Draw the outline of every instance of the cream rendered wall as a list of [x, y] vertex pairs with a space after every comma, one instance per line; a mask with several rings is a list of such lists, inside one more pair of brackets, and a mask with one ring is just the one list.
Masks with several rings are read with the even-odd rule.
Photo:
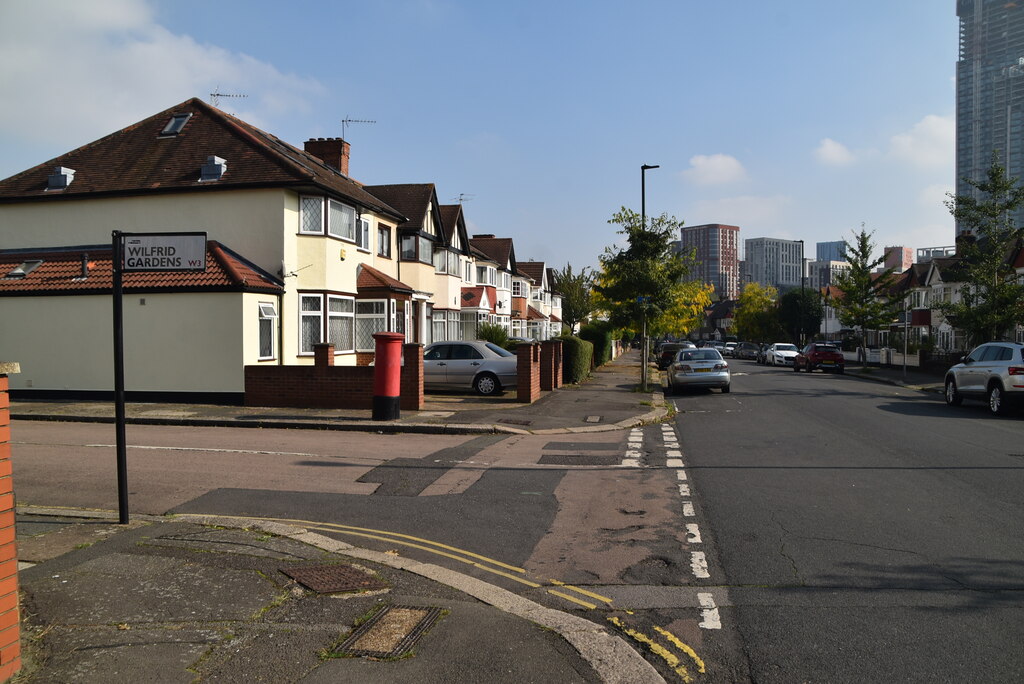
[[112, 230], [127, 232], [206, 232], [209, 239], [220, 241], [272, 274], [278, 274], [282, 259], [282, 220], [288, 221], [287, 204], [295, 207], [294, 227], [290, 234], [297, 233], [297, 199], [295, 193], [277, 189], [261, 190], [236, 190], [95, 199], [54, 200], [0, 205], [0, 244], [6, 249], [102, 244], [111, 245]]
[[435, 279], [432, 302], [435, 307], [444, 309], [455, 310], [461, 309], [462, 280], [460, 276], [453, 276], [445, 274], [436, 274]]
[[[243, 296], [239, 293], [126, 294], [124, 297], [125, 386], [127, 391], [243, 392], [244, 388], [243, 317]], [[20, 362], [22, 373], [10, 377], [11, 389], [88, 390], [113, 390], [112, 296], [106, 295], [51, 297], [0, 297], [0, 355]], [[259, 349], [254, 347], [250, 355], [254, 361]]]

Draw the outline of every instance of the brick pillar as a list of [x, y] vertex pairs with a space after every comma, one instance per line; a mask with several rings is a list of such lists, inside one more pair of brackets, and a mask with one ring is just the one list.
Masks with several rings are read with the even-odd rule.
[[540, 387], [542, 391], [550, 391], [562, 387], [562, 342], [557, 340], [549, 340], [541, 343], [541, 364]]
[[314, 365], [318, 368], [333, 366], [335, 357], [334, 352], [334, 345], [331, 343], [320, 343], [314, 345]]
[[8, 390], [8, 374], [21, 372], [18, 363], [0, 362], [0, 683], [8, 680], [21, 668], [20, 649], [20, 623], [17, 570], [17, 556], [15, 538], [15, 506], [11, 460], [9, 399]]
[[533, 343], [522, 343], [517, 346], [517, 373], [518, 377], [517, 388], [517, 401], [525, 403], [532, 403], [540, 399], [540, 365], [541, 349], [539, 344]]
[[423, 384], [423, 363], [424, 345], [416, 343], [408, 343], [403, 346], [403, 364], [401, 372], [401, 395], [400, 406], [402, 410], [411, 410], [418, 411], [422, 410], [425, 402]]

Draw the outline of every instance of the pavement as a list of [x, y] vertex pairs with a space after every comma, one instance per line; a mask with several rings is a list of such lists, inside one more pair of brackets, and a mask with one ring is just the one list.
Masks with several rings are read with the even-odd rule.
[[[115, 512], [18, 506], [16, 515], [22, 619], [22, 682], [274, 682], [447, 683], [600, 682], [634, 684], [666, 681], [620, 632], [572, 613], [553, 609], [471, 576], [398, 555], [354, 546], [293, 523], [202, 515], [133, 516], [127, 525], [118, 524]], [[512, 395], [488, 399], [458, 395], [428, 395], [426, 409], [386, 423], [371, 420], [370, 412], [158, 404], [128, 404], [128, 422], [143, 423], [431, 433], [566, 433], [619, 430], [667, 419], [673, 408], [663, 400], [658, 372], [651, 368], [649, 392], [639, 392], [640, 354], [632, 350], [596, 371], [587, 382], [546, 393], [534, 405], [517, 404]], [[113, 407], [99, 402], [10, 402], [14, 420], [113, 421]], [[847, 376], [941, 392], [941, 378], [895, 369], [847, 367]]]

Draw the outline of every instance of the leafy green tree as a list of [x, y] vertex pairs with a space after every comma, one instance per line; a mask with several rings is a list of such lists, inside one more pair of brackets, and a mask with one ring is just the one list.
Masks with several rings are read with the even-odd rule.
[[576, 326], [583, 321], [590, 317], [596, 308], [593, 296], [593, 275], [586, 266], [579, 273], [574, 274], [571, 264], [567, 264], [563, 269], [555, 272], [555, 288], [562, 298], [562, 320], [571, 333], [576, 331]]
[[734, 315], [734, 325], [738, 336], [742, 339], [752, 341], [771, 342], [784, 336], [777, 315], [777, 301], [778, 293], [776, 288], [755, 283], [747, 283], [741, 292]]
[[819, 332], [824, 311], [820, 295], [815, 289], [794, 289], [788, 292], [780, 298], [778, 309], [778, 319], [783, 330], [788, 331], [788, 335], [794, 336], [793, 342], [799, 345], [803, 340], [810, 339]]
[[993, 155], [992, 163], [983, 181], [964, 179], [982, 196], [963, 195], [951, 196], [946, 205], [960, 226], [970, 233], [958, 240], [957, 253], [959, 263], [955, 270], [959, 281], [963, 283], [960, 290], [960, 302], [939, 304], [939, 308], [952, 324], [964, 332], [970, 346], [996, 339], [1011, 337], [1016, 326], [1024, 320], [1024, 284], [1020, 281], [1009, 256], [1021, 247], [1024, 228], [1015, 226], [1011, 215], [1024, 203], [1024, 187], [1019, 186], [1017, 177], [1008, 177], [1003, 166], [998, 163], [998, 155]]
[[893, 267], [876, 274], [872, 270], [884, 262], [884, 256], [873, 258], [874, 245], [871, 239], [872, 233], [867, 232], [862, 225], [861, 230], [853, 233], [853, 242], [845, 241], [847, 258], [850, 270], [837, 274], [834, 283], [843, 293], [842, 299], [833, 300], [839, 320], [843, 325], [855, 329], [859, 335], [860, 361], [864, 362], [863, 349], [866, 332], [888, 326], [902, 307], [901, 301], [890, 301], [888, 294], [893, 283]]

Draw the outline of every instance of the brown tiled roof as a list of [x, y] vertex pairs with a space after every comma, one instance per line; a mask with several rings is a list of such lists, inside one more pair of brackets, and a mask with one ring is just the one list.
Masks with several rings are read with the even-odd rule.
[[546, 316], [538, 310], [532, 306], [528, 306], [527, 320], [547, 320]]
[[462, 217], [462, 204], [454, 205], [441, 205], [439, 208], [443, 223], [443, 230], [446, 244], [452, 244], [453, 240], [453, 236], [458, 227], [459, 222]]
[[366, 192], [395, 209], [407, 218], [407, 222], [398, 224], [402, 228], [421, 228], [424, 224], [427, 210], [435, 196], [435, 186], [431, 183], [423, 184], [399, 184], [368, 186], [361, 187]]
[[[0, 250], [0, 296], [14, 296], [109, 293], [113, 291], [112, 251], [109, 245], [30, 250]], [[178, 271], [152, 272], [128, 272], [123, 274], [123, 287], [126, 292], [218, 291], [281, 293], [284, 288], [279, 281], [236, 253], [215, 241], [207, 241], [207, 268], [205, 272]], [[8, 274], [20, 265], [30, 260], [42, 260], [41, 264], [22, 278], [8, 278]], [[83, 278], [83, 261], [87, 257], [88, 268]]]
[[462, 287], [461, 308], [480, 308], [482, 305], [482, 301], [485, 290], [485, 287]]
[[357, 289], [360, 291], [366, 290], [383, 289], [408, 293], [413, 293], [413, 288], [390, 276], [366, 264], [361, 264], [357, 279]]
[[475, 248], [497, 263], [503, 268], [511, 266], [514, 270], [515, 264], [513, 242], [512, 238], [478, 237], [471, 237], [470, 244]]
[[519, 272], [529, 277], [534, 281], [536, 285], [540, 285], [543, 281], [545, 266], [544, 262], [537, 262], [533, 261], [525, 262], [519, 261], [517, 264]]
[[[177, 192], [215, 192], [227, 189], [279, 187], [325, 191], [399, 220], [404, 218], [400, 212], [363, 190], [362, 186], [313, 156], [196, 98], [192, 98], [130, 126], [30, 169], [0, 181], [0, 202], [53, 200], [110, 195], [126, 195]], [[226, 161], [226, 171], [220, 180], [200, 182], [200, 169], [212, 154]], [[75, 170], [72, 182], [63, 190], [47, 191], [47, 179], [57, 165]], [[174, 114], [192, 114], [178, 135], [160, 136], [162, 130]]]

